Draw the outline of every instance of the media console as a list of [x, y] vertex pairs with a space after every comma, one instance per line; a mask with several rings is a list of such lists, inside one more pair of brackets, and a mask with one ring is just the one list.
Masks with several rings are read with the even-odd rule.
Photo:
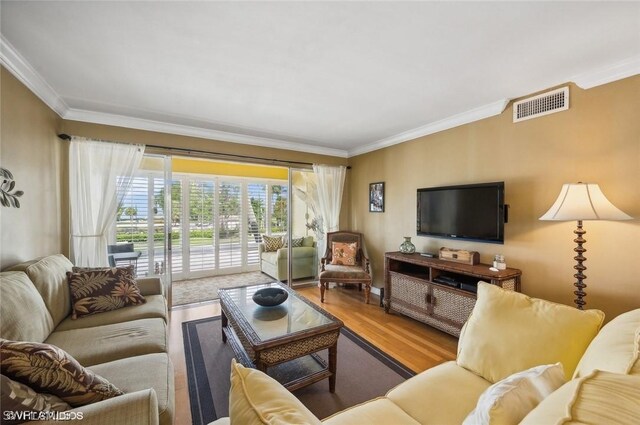
[[455, 336], [459, 336], [461, 328], [468, 318], [475, 304], [476, 299], [477, 281], [484, 281], [497, 285], [505, 289], [520, 292], [521, 270], [510, 268], [496, 272], [489, 271], [490, 265], [484, 264], [470, 265], [451, 262], [422, 256], [418, 253], [408, 254], [397, 252], [387, 252], [385, 256], [385, 284], [383, 304], [386, 312], [394, 311], [413, 318]]

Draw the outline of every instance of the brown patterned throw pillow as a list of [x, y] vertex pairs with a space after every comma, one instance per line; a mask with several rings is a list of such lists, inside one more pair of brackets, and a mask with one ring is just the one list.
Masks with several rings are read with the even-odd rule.
[[1, 396], [0, 403], [2, 414], [1, 422], [8, 425], [13, 424], [22, 423], [24, 417], [19, 417], [20, 413], [59, 412], [65, 411], [71, 409], [70, 405], [53, 395], [45, 393], [38, 393], [28, 386], [19, 382], [12, 380], [4, 375], [0, 375], [0, 390]]
[[17, 382], [27, 385], [37, 392], [52, 394], [74, 407], [80, 406], [122, 395], [124, 393], [100, 376], [83, 367], [71, 356], [63, 350], [55, 346], [48, 344], [0, 339], [0, 370], [2, 374]]
[[76, 266], [72, 267], [72, 272], [75, 273], [93, 272], [98, 271], [108, 271], [114, 269], [114, 268], [127, 274], [132, 278], [135, 279], [134, 265], [126, 265], [128, 266], [110, 267], [78, 267]]
[[265, 235], [262, 236], [266, 252], [272, 252], [276, 251], [284, 246], [283, 240], [282, 237], [273, 237]]
[[332, 242], [332, 259], [331, 264], [336, 265], [343, 265], [354, 266], [356, 263], [356, 257], [357, 243]]
[[119, 309], [131, 305], [143, 304], [147, 301], [141, 294], [133, 275], [133, 266], [122, 268], [105, 268], [85, 269], [79, 273], [68, 272], [67, 276], [70, 289], [72, 306], [72, 320], [84, 316]]

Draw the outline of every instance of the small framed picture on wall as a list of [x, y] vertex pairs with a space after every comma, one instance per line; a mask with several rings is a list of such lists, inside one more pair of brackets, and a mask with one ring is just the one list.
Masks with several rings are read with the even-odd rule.
[[369, 212], [384, 212], [384, 196], [385, 182], [377, 182], [369, 184]]

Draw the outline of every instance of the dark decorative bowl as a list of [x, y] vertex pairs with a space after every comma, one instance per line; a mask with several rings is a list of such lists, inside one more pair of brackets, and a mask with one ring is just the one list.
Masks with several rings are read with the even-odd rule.
[[278, 305], [284, 302], [288, 297], [288, 292], [283, 289], [274, 287], [270, 287], [261, 289], [255, 292], [252, 298], [255, 303], [261, 306], [269, 307]]

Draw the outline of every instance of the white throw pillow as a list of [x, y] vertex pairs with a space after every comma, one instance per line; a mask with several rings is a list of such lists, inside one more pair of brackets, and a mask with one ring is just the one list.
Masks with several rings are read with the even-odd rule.
[[537, 366], [521, 372], [516, 373], [492, 385], [482, 393], [475, 408], [466, 418], [462, 425], [516, 425], [547, 396], [565, 383], [564, 371], [561, 362], [551, 365]]

